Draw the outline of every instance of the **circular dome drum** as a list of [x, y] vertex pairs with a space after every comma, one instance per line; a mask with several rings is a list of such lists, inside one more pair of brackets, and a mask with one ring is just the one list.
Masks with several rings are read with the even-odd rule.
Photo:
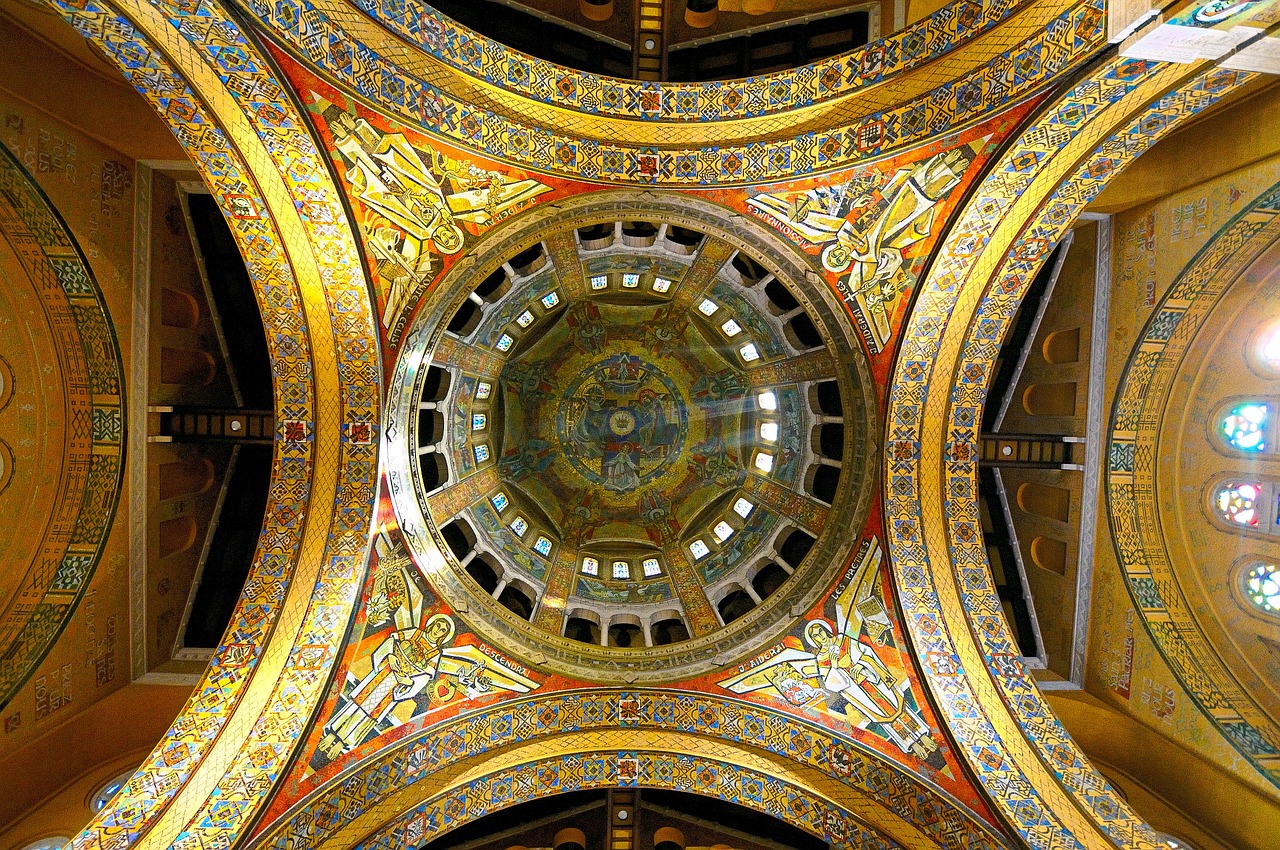
[[871, 378], [846, 314], [804, 255], [768, 228], [692, 196], [661, 201], [646, 193], [602, 192], [530, 211], [486, 236], [467, 259], [447, 272], [421, 305], [394, 372], [387, 430], [390, 492], [409, 550], [428, 581], [481, 637], [549, 669], [593, 681], [672, 682], [720, 666], [781, 633], [816, 601], [850, 554], [874, 488]]

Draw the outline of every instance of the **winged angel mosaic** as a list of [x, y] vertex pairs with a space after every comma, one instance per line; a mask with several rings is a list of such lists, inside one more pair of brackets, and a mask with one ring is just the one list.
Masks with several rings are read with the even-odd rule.
[[382, 133], [367, 121], [330, 105], [322, 111], [353, 195], [365, 206], [359, 225], [381, 280], [389, 281], [382, 321], [396, 339], [407, 318], [406, 310], [415, 303], [440, 267], [441, 257], [457, 255], [463, 250], [467, 231], [475, 234], [530, 204], [537, 197], [552, 188], [533, 179], [512, 179], [506, 174], [448, 157], [436, 150], [423, 151], [413, 146], [403, 133]]
[[539, 684], [473, 644], [455, 645], [456, 625], [452, 617], [444, 613], [423, 614], [423, 595], [410, 573], [410, 559], [382, 533], [374, 540], [379, 562], [366, 612], [365, 636], [376, 634], [390, 624], [394, 627], [369, 655], [352, 665], [369, 668], [361, 677], [349, 670], [334, 715], [325, 725], [319, 751], [330, 761], [386, 730], [421, 714], [431, 707], [447, 703], [462, 695], [468, 698], [505, 692], [528, 693]]
[[846, 182], [795, 193], [755, 195], [746, 202], [750, 211], [772, 224], [795, 241], [821, 248], [821, 262], [827, 271], [840, 276], [839, 287], [859, 321], [863, 336], [873, 354], [882, 351], [891, 334], [892, 311], [900, 295], [914, 285], [915, 279], [907, 251], [930, 235], [938, 207], [958, 184], [976, 155], [972, 146], [962, 146], [899, 169], [889, 178], [872, 169], [852, 176]]
[[737, 694], [763, 693], [780, 698], [796, 706], [813, 706], [824, 701], [829, 712], [842, 712], [850, 723], [892, 741], [904, 752], [941, 767], [941, 755], [913, 697], [905, 670], [894, 660], [899, 654], [880, 587], [882, 552], [878, 539], [873, 538], [862, 557], [849, 570], [834, 596], [835, 622], [820, 617], [807, 621], [803, 630], [805, 650], [795, 637], [786, 636], [773, 653], [741, 673], [718, 684]]

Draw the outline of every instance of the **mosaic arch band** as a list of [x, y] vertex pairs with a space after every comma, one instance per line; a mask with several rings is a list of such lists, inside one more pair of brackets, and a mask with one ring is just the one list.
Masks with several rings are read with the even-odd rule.
[[[888, 409], [886, 444], [871, 466], [888, 481], [862, 515], [883, 535], [885, 556], [857, 587], [840, 584], [858, 551], [821, 576], [790, 635], [770, 634], [769, 652], [793, 650], [795, 676], [739, 692], [719, 678], [753, 662], [750, 653], [727, 656], [682, 699], [706, 710], [680, 731], [681, 758], [709, 760], [720, 732], [702, 719], [759, 712], [824, 741], [836, 757], [817, 767], [802, 753], [780, 749], [779, 792], [829, 801], [842, 794], [867, 808], [860, 814], [829, 807], [851, 844], [871, 819], [925, 846], [947, 846], [948, 838], [852, 784], [849, 764], [907, 765], [924, 776], [918, 799], [951, 810], [974, 846], [1002, 846], [1008, 827], [1027, 846], [1156, 848], [1154, 835], [1084, 762], [1020, 671], [999, 665], [1008, 641], [981, 556], [951, 522], [976, 508], [943, 482], [973, 477], [962, 400], [985, 386], [953, 388], [960, 366], [981, 360], [973, 329], [1026, 290], [1003, 282], [1033, 273], [1079, 207], [1140, 150], [1244, 81], [1201, 60], [1185, 65], [1116, 58], [1089, 66], [1073, 87], [1056, 85], [1101, 54], [1106, 17], [1099, 3], [981, 4], [969, 26], [939, 15], [914, 28], [939, 40], [929, 75], [909, 61], [882, 70], [917, 95], [913, 106], [878, 108], [860, 82], [829, 95], [831, 111], [857, 117], [832, 131], [797, 125], [762, 158], [747, 151], [761, 117], [692, 126], [687, 140], [660, 151], [598, 141], [643, 132], [644, 118], [580, 114], [596, 139], [542, 124], [547, 105], [523, 91], [511, 91], [520, 121], [496, 109], [451, 123], [441, 118], [474, 84], [473, 71], [442, 71], [436, 89], [371, 48], [363, 72], [308, 46], [349, 37], [332, 18], [250, 3], [244, 16], [212, 0], [180, 5], [104, 1], [50, 4], [105, 53], [171, 123], [218, 200], [247, 259], [273, 348], [278, 416], [272, 507], [233, 630], [242, 640], [221, 648], [165, 742], [73, 846], [244, 846], [299, 826], [345, 782], [359, 784], [374, 766], [413, 765], [413, 746], [506, 698], [561, 708], [589, 700], [593, 683], [525, 657], [525, 667], [431, 582], [445, 559], [441, 546], [377, 585], [373, 528], [397, 517], [377, 496], [385, 382], [421, 297], [486, 234], [498, 239], [504, 220], [613, 181], [664, 191], [700, 191], [729, 215], [751, 216], [799, 257], [847, 322]], [[608, 492], [629, 493], [657, 475], [683, 439], [667, 385], [627, 359], [593, 374], [564, 439]], [[1056, 57], [999, 92], [963, 99], [931, 126], [901, 119], [975, 76], [994, 81], [1014, 53], [1031, 47]], [[609, 683], [602, 726], [679, 723], [653, 711], [667, 699]], [[822, 514], [753, 472], [758, 501], [793, 520]], [[605, 785], [649, 759], [616, 747]], [[343, 761], [330, 773], [297, 756], [315, 739], [315, 749]], [[700, 609], [692, 569], [673, 575], [695, 612]], [[468, 348], [471, 377], [483, 377], [494, 352]], [[497, 755], [541, 763], [512, 740], [497, 743]], [[1233, 8], [1214, 3], [1201, 9], [1202, 23], [1218, 24]], [[1025, 37], [994, 25], [1012, 15], [1029, 22]], [[370, 832], [395, 820], [352, 810]], [[1158, 107], [1173, 117], [1154, 131], [1141, 120]], [[1083, 104], [1091, 117], [1067, 126], [1059, 116]], [[845, 59], [868, 68], [880, 43]], [[307, 731], [295, 718], [325, 713], [326, 721]], [[793, 376], [818, 359], [784, 358]], [[1065, 197], [1074, 206], [1065, 220], [1048, 207]], [[405, 25], [392, 9], [377, 10], [388, 27]], [[433, 689], [453, 686], [458, 698], [430, 700]], [[285, 505], [307, 516], [306, 524], [285, 522]], [[789, 71], [751, 85], [797, 82]], [[370, 88], [362, 72], [401, 84]], [[367, 648], [347, 642], [347, 634], [371, 635]], [[955, 424], [958, 439], [939, 434], [939, 422]], [[879, 536], [855, 540], [878, 552]], [[651, 394], [624, 394], [638, 380]], [[361, 38], [373, 31], [355, 14]], [[457, 789], [429, 786], [435, 798]]]

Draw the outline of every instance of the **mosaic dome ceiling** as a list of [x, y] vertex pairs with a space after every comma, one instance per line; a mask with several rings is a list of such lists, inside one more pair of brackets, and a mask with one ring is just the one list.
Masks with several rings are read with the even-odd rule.
[[405, 424], [391, 437], [414, 488], [392, 494], [417, 561], [431, 582], [465, 616], [473, 610], [476, 630], [498, 630], [502, 646], [512, 641], [580, 676], [660, 679], [693, 670], [787, 624], [776, 610], [808, 604], [843, 561], [839, 531], [863, 515], [869, 495], [867, 461], [868, 377], [842, 310], [818, 287], [810, 287], [806, 258], [761, 227], [724, 228], [720, 209], [706, 202], [637, 202], [633, 193], [612, 193], [527, 217], [489, 237], [473, 265], [451, 273], [421, 307], [397, 369], [393, 391]]

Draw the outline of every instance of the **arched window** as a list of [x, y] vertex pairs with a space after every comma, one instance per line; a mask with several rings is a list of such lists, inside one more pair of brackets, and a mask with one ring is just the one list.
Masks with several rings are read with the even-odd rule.
[[1226, 481], [1218, 488], [1213, 498], [1213, 503], [1219, 517], [1232, 527], [1267, 531], [1274, 522], [1270, 511], [1272, 499], [1267, 498], [1274, 492], [1274, 485], [1247, 481]]
[[1280, 322], [1272, 322], [1263, 328], [1259, 333], [1255, 334], [1246, 349], [1247, 359], [1256, 370], [1269, 377], [1280, 375]]
[[1247, 566], [1240, 572], [1241, 590], [1245, 598], [1264, 612], [1273, 613], [1280, 613], [1280, 566], [1274, 563], [1258, 562]]
[[1218, 435], [1227, 448], [1243, 452], [1256, 453], [1275, 452], [1274, 432], [1275, 427], [1273, 405], [1256, 399], [1236, 403], [1225, 409], [1218, 421]]

